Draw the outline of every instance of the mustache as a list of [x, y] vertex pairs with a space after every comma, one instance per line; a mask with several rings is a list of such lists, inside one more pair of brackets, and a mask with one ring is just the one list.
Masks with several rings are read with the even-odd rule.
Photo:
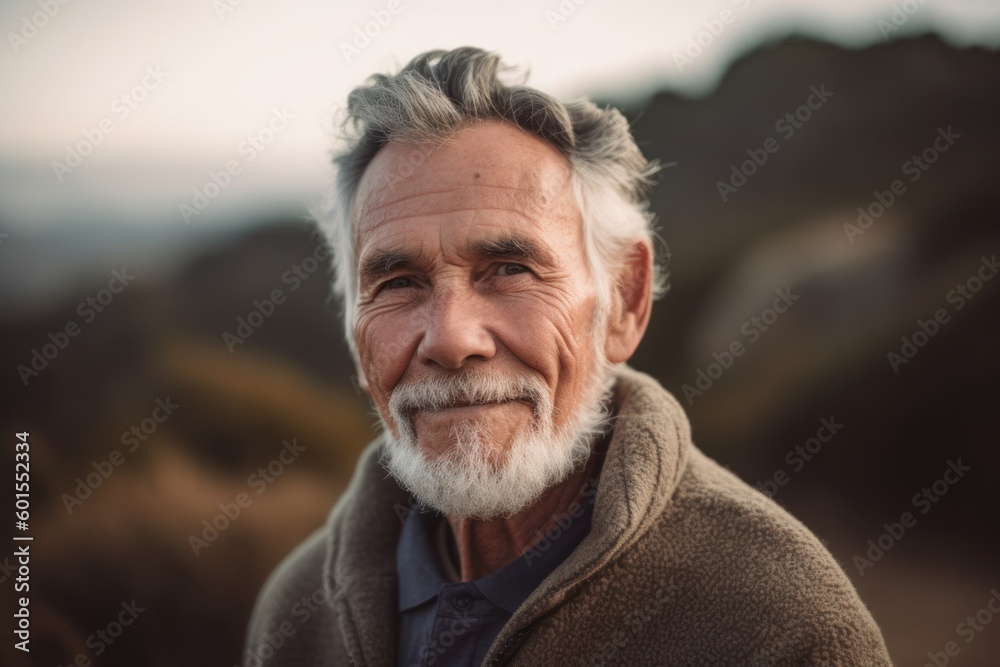
[[532, 405], [536, 413], [547, 400], [547, 387], [541, 380], [529, 375], [513, 375], [491, 371], [466, 371], [459, 375], [435, 376], [397, 386], [390, 395], [389, 408], [394, 414], [409, 417], [419, 410], [438, 410], [446, 408], [517, 401], [525, 401]]

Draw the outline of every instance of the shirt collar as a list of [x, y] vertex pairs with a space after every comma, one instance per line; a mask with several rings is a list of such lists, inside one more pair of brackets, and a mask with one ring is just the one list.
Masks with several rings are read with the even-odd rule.
[[417, 507], [405, 518], [397, 549], [397, 571], [399, 579], [399, 611], [405, 611], [419, 605], [436, 596], [447, 580], [435, 554], [433, 538], [434, 534], [434, 523], [438, 520], [443, 520], [439, 513], [432, 511], [421, 511]]
[[[574, 502], [538, 540], [518, 558], [494, 573], [471, 582], [487, 599], [512, 614], [538, 585], [568, 557], [589, 532], [593, 508], [594, 493], [587, 493], [579, 500]], [[414, 510], [405, 520], [397, 550], [397, 569], [399, 577], [399, 611], [405, 611], [424, 603], [438, 595], [444, 585], [450, 583], [444, 575], [434, 543], [436, 527], [445, 518], [437, 512], [421, 512]]]
[[538, 535], [538, 540], [517, 559], [495, 572], [475, 582], [480, 591], [495, 604], [513, 614], [537, 586], [567, 558], [589, 532], [593, 505], [593, 493], [569, 507], [544, 534]]

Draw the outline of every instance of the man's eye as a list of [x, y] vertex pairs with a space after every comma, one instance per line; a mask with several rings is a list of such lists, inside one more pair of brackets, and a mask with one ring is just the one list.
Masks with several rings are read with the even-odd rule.
[[410, 278], [403, 276], [399, 276], [386, 281], [381, 285], [381, 289], [399, 289], [409, 287], [413, 284]]
[[529, 269], [523, 265], [515, 263], [505, 263], [498, 266], [497, 274], [501, 276], [506, 276], [519, 274], [529, 272]]

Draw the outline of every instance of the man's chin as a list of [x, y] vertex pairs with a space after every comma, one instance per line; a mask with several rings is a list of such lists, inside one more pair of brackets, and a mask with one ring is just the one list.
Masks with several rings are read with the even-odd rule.
[[444, 455], [459, 463], [462, 457], [470, 457], [480, 461], [488, 461], [495, 465], [502, 465], [514, 441], [531, 427], [531, 410], [520, 403], [520, 407], [503, 405], [469, 406], [430, 411], [420, 411], [414, 415], [412, 423], [419, 449], [427, 460], [433, 461]]
[[435, 437], [428, 435], [422, 437], [418, 428], [417, 442], [422, 458], [429, 463], [447, 461], [456, 466], [489, 464], [493, 470], [500, 471], [507, 461], [510, 445], [508, 441], [482, 440], [471, 441], [467, 438], [460, 441], [451, 434], [446, 434], [442, 437]]

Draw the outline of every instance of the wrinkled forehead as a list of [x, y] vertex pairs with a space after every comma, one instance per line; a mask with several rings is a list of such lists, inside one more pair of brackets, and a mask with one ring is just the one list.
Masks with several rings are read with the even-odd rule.
[[383, 222], [407, 217], [476, 209], [507, 210], [536, 220], [555, 216], [573, 216], [576, 210], [572, 193], [571, 168], [567, 160], [552, 145], [510, 126], [493, 122], [479, 124], [462, 130], [442, 144], [390, 142], [380, 149], [366, 170], [360, 182], [354, 208], [355, 234], [373, 229]]

